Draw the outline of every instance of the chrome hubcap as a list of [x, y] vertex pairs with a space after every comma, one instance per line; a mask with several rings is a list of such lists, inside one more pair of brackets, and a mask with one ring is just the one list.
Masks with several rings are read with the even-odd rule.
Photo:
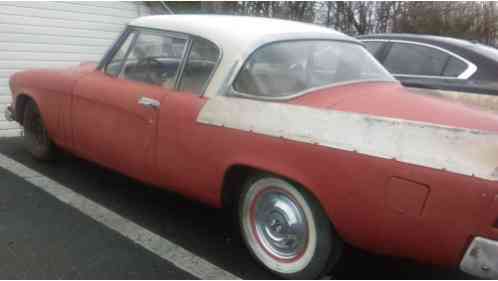
[[289, 260], [298, 257], [303, 253], [307, 243], [308, 235], [308, 228], [305, 216], [299, 205], [286, 193], [278, 190], [277, 190], [268, 190], [259, 195], [256, 200], [255, 205], [253, 221], [258, 239], [265, 250], [275, 257], [281, 259]]

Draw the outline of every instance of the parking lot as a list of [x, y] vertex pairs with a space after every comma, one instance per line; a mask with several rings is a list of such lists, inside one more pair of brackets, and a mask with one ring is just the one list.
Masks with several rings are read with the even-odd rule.
[[[158, 279], [229, 278], [258, 279], [276, 279], [252, 259], [240, 240], [230, 213], [210, 208], [165, 191], [149, 187], [124, 176], [63, 153], [54, 163], [35, 162], [23, 148], [21, 137], [0, 138], [0, 241], [3, 249], [0, 253], [0, 277], [6, 279], [23, 278], [74, 279]], [[345, 279], [461, 279], [469, 277], [459, 272], [435, 268], [397, 259], [373, 255], [348, 247], [345, 257], [331, 277]]]

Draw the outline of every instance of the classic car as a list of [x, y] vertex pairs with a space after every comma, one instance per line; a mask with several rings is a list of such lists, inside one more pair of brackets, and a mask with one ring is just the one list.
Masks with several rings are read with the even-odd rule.
[[356, 37], [365, 44], [367, 48], [384, 66], [389, 71], [406, 86], [416, 88], [421, 93], [425, 93], [461, 101], [465, 103], [496, 111], [498, 111], [498, 49], [475, 42], [440, 36], [397, 33], [364, 35]]
[[316, 278], [328, 273], [339, 260], [344, 243], [385, 255], [410, 258], [420, 262], [462, 269], [479, 277], [498, 277], [498, 116], [461, 105], [409, 92], [369, 53], [360, 41], [327, 28], [284, 20], [228, 16], [171, 15], [142, 17], [132, 21], [98, 64], [84, 64], [65, 69], [20, 71], [10, 78], [13, 101], [6, 115], [23, 125], [26, 148], [36, 159], [51, 160], [59, 148], [152, 185], [168, 189], [216, 207], [223, 207], [237, 215], [242, 236], [250, 253], [269, 270], [285, 278]]

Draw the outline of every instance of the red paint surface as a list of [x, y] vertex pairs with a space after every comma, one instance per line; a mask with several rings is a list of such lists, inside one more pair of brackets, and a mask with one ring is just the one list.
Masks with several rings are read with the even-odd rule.
[[[421, 261], [445, 265], [457, 265], [471, 237], [478, 235], [498, 239], [498, 230], [491, 228], [498, 214], [498, 183], [379, 158], [220, 127], [198, 124], [195, 119], [207, 99], [186, 93], [180, 93], [142, 84], [109, 77], [93, 70], [94, 66], [86, 65], [65, 71], [29, 71], [16, 74], [13, 85], [14, 97], [21, 93], [30, 95], [38, 104], [50, 134], [57, 144], [81, 156], [149, 183], [176, 191], [192, 198], [217, 206], [221, 206], [221, 188], [225, 172], [233, 165], [245, 165], [287, 177], [305, 186], [321, 203], [343, 239], [359, 247], [380, 253], [414, 258]], [[428, 97], [414, 95], [395, 83], [360, 83], [323, 90], [295, 99], [291, 103], [320, 108], [355, 112], [498, 132], [498, 119], [492, 115]], [[420, 215], [414, 216], [392, 211], [386, 204], [387, 183], [395, 176], [428, 186], [431, 190]], [[141, 94], [161, 101], [160, 112], [142, 108], [137, 102]], [[419, 205], [405, 197], [404, 205]], [[413, 196], [415, 200], [420, 200], [416, 192]], [[332, 128], [341, 124], [330, 124]]]
[[491, 113], [480, 111], [462, 104], [413, 93], [409, 91], [400, 84], [380, 82], [364, 83], [352, 84], [318, 91], [312, 94], [306, 95], [291, 101], [291, 103], [327, 109], [332, 109], [341, 111], [362, 113], [371, 115], [395, 118], [432, 123], [450, 126], [498, 132], [498, 115]]
[[391, 178], [386, 185], [386, 206], [391, 209], [391, 211], [408, 216], [421, 216], [422, 214], [424, 205], [428, 197], [430, 188], [428, 186], [403, 179], [397, 178]]

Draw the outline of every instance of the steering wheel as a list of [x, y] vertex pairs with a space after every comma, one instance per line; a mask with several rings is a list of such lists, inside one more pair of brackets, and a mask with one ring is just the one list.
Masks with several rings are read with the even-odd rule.
[[142, 59], [136, 64], [140, 66], [143, 65], [145, 68], [145, 80], [153, 84], [160, 84], [163, 82], [163, 78], [168, 76], [166, 72], [161, 75], [159, 75], [157, 71], [154, 71], [161, 68], [162, 64], [160, 61], [153, 57], [147, 57]]

